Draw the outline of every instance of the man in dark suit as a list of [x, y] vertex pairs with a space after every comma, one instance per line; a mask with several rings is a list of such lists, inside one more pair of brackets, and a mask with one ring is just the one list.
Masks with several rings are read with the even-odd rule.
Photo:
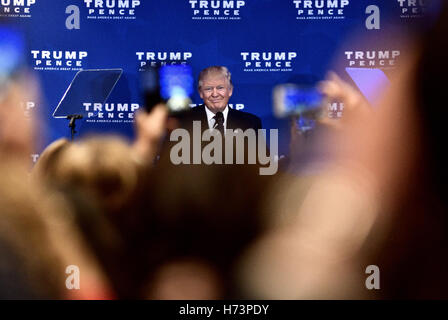
[[[207, 129], [215, 129], [219, 131], [222, 138], [222, 142], [220, 151], [222, 156], [218, 156], [224, 164], [226, 151], [229, 151], [225, 145], [232, 140], [232, 145], [233, 155], [228, 160], [232, 159], [231, 163], [250, 163], [255, 164], [257, 158], [256, 153], [258, 141], [258, 129], [262, 129], [261, 121], [259, 117], [249, 113], [233, 109], [228, 106], [228, 102], [233, 92], [233, 85], [231, 81], [231, 75], [228, 69], [223, 66], [211, 66], [201, 71], [198, 82], [198, 90], [204, 104], [198, 106], [191, 109], [183, 115], [180, 126], [194, 134], [192, 139], [199, 138], [194, 132], [193, 125], [195, 121], [197, 126], [200, 120], [201, 136]], [[201, 144], [202, 149], [209, 143], [203, 140]], [[238, 150], [237, 145], [238, 139], [243, 144]], [[251, 156], [252, 161], [249, 160], [249, 154], [253, 155]], [[236, 135], [240, 135], [240, 139], [236, 138]], [[244, 134], [251, 136], [250, 138]]]
[[249, 113], [233, 109], [228, 106], [228, 102], [233, 92], [233, 85], [231, 81], [231, 75], [228, 69], [222, 66], [213, 66], [202, 70], [199, 76], [198, 86], [198, 90], [204, 104], [193, 108], [185, 115], [182, 122], [184, 127], [188, 129], [192, 127], [192, 121], [201, 121], [201, 127], [202, 131], [213, 128], [225, 131], [229, 129], [235, 130], [240, 129], [244, 130], [251, 129], [257, 130], [262, 128], [261, 122], [260, 118]]
[[[186, 164], [198, 164], [202, 161], [207, 164], [213, 163], [220, 164], [257, 164], [259, 159], [259, 143], [265, 149], [265, 139], [259, 131], [262, 127], [260, 118], [252, 114], [233, 109], [228, 106], [228, 102], [233, 92], [233, 86], [231, 80], [231, 75], [227, 68], [222, 66], [212, 66], [201, 71], [198, 82], [198, 90], [204, 104], [190, 109], [175, 116], [179, 127], [182, 131], [174, 130], [170, 135], [170, 139], [165, 146], [164, 159], [168, 158], [175, 164], [181, 163]], [[178, 134], [182, 135], [186, 134], [190, 137], [184, 139], [180, 138]], [[207, 159], [203, 160], [205, 155]], [[176, 160], [172, 161], [174, 156]]]

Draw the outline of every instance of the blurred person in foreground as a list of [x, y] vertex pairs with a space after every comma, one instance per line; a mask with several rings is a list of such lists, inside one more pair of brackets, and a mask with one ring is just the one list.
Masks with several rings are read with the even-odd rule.
[[[2, 163], [0, 167], [2, 178], [0, 185], [0, 204], [2, 208], [0, 223], [1, 234], [0, 239], [1, 254], [0, 281], [0, 298], [7, 299], [109, 299], [115, 296], [110, 287], [96, 258], [79, 231], [71, 204], [61, 194], [55, 193], [48, 194], [41, 185], [29, 183], [28, 174], [22, 167], [10, 163], [6, 164]], [[80, 288], [71, 291], [67, 286], [67, 275], [66, 271], [68, 266], [75, 266], [79, 268], [80, 274]]]
[[131, 245], [136, 226], [140, 224], [140, 216], [134, 207], [135, 193], [139, 190], [142, 178], [150, 168], [164, 129], [167, 112], [165, 105], [158, 105], [149, 113], [141, 112], [136, 115], [136, 139], [132, 144], [119, 136], [92, 136], [72, 143], [64, 139], [57, 140], [48, 146], [41, 155], [33, 170], [33, 181], [38, 182], [49, 192], [62, 195], [72, 207], [74, 214], [74, 221], [97, 259], [117, 298], [137, 298], [138, 283], [132, 280], [135, 275], [138, 262], [134, 257], [134, 249]]
[[[404, 59], [401, 66], [392, 79], [392, 84], [375, 110], [365, 106], [358, 93], [333, 74], [323, 85], [323, 91], [334, 98], [342, 98], [347, 108], [339, 133], [332, 142], [338, 145], [332, 165], [305, 184], [300, 178], [288, 180], [288, 186], [281, 186], [274, 206], [280, 215], [274, 222], [277, 226], [249, 250], [241, 265], [240, 279], [245, 285], [244, 291], [252, 298], [297, 299], [362, 298], [411, 299], [435, 299], [446, 298], [448, 259], [445, 253], [448, 243], [448, 210], [446, 181], [448, 174], [444, 149], [444, 131], [448, 111], [443, 104], [446, 97], [444, 85], [448, 65], [442, 49], [447, 47], [448, 11], [446, 3], [439, 19], [433, 28], [407, 51], [413, 53]], [[370, 265], [378, 266], [380, 271], [379, 290], [367, 290], [366, 285], [367, 275], [366, 268]]]
[[144, 285], [142, 289], [142, 296], [152, 299], [225, 299], [242, 297], [236, 284], [235, 264], [242, 252], [260, 233], [264, 228], [261, 210], [262, 199], [272, 178], [258, 175], [257, 169], [252, 166], [210, 166], [202, 165], [174, 167], [168, 164], [162, 163], [147, 177], [147, 183], [139, 197], [142, 208], [142, 218], [140, 222], [140, 229], [135, 238], [135, 245], [140, 251], [140, 262], [142, 270], [146, 272], [146, 277], [140, 279]]
[[[36, 142], [34, 138], [36, 127], [34, 117], [26, 117], [21, 106], [21, 101], [27, 101], [37, 86], [32, 76], [24, 78], [18, 75], [7, 80], [7, 84], [1, 88], [0, 111], [0, 189], [0, 227], [1, 231], [0, 242], [0, 299], [82, 299], [109, 298], [113, 296], [99, 266], [80, 235], [72, 217], [73, 212], [68, 202], [59, 194], [53, 192], [49, 193], [40, 183], [35, 183], [29, 179], [30, 154]], [[83, 286], [78, 290], [68, 290], [66, 283], [66, 268], [71, 265], [76, 265], [80, 268]]]

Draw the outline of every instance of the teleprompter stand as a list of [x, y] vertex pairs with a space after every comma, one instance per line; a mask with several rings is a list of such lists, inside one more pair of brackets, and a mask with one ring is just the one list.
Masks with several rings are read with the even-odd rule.
[[75, 130], [76, 126], [76, 120], [81, 119], [84, 117], [81, 115], [70, 115], [66, 117], [69, 121], [69, 125], [68, 125], [70, 129], [71, 134], [71, 138], [72, 142], [74, 139], [74, 135], [78, 132]]
[[95, 118], [99, 113], [85, 108], [85, 103], [91, 104], [94, 103], [104, 104], [118, 81], [122, 73], [123, 69], [90, 69], [77, 72], [53, 113], [53, 118], [63, 118], [69, 120], [69, 125], [71, 140], [74, 140], [76, 132], [76, 120], [80, 120], [84, 118]]

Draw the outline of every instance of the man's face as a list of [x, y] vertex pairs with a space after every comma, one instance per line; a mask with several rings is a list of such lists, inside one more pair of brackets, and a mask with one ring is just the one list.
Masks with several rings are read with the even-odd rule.
[[209, 74], [203, 79], [201, 87], [199, 90], [200, 97], [202, 98], [206, 106], [214, 113], [219, 111], [223, 111], [227, 105], [228, 101], [232, 94], [233, 90], [227, 80], [223, 75], [219, 74]]

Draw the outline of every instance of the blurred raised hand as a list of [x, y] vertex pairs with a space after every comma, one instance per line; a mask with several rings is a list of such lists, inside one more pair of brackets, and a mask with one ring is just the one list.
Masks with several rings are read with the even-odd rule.
[[323, 117], [320, 121], [321, 123], [329, 125], [336, 128], [341, 128], [345, 123], [353, 121], [351, 119], [367, 116], [372, 113], [372, 108], [360, 92], [350, 84], [342, 79], [334, 72], [330, 71], [327, 75], [325, 80], [321, 81], [318, 86], [319, 90], [323, 93], [328, 101], [336, 101], [344, 103], [344, 113], [341, 119], [338, 118], [334, 119], [327, 117]]
[[137, 112], [135, 116], [135, 126], [136, 138], [133, 145], [133, 150], [138, 160], [148, 163], [153, 161], [158, 149], [161, 140], [165, 132], [168, 113], [167, 107], [163, 104], [159, 104], [152, 109], [149, 113], [142, 111]]

